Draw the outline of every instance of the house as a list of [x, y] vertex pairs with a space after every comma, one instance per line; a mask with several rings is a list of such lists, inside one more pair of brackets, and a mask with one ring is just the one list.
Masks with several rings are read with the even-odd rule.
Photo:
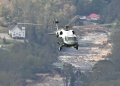
[[21, 25], [9, 25], [8, 27], [9, 31], [9, 35], [13, 38], [25, 38], [25, 27]]
[[97, 20], [101, 17], [98, 15], [93, 13], [88, 16], [80, 16], [79, 18], [82, 20], [89, 20], [87, 21], [92, 20]]
[[82, 20], [86, 20], [87, 17], [85, 16], [80, 16], [79, 18]]
[[55, 62], [54, 64], [53, 62], [53, 66], [52, 73], [55, 75], [63, 73], [62, 72], [63, 67], [64, 63]]
[[53, 67], [54, 66], [57, 68], [63, 68], [64, 63], [59, 63], [55, 62], [57, 63], [53, 63]]
[[91, 15], [87, 16], [87, 20], [97, 20], [101, 17], [99, 15], [95, 14], [89, 14]]

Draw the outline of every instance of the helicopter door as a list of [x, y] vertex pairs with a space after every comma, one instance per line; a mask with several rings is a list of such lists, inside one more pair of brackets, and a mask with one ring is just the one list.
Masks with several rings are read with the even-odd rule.
[[68, 37], [65, 37], [65, 41], [68, 41]]
[[62, 37], [59, 37], [58, 40], [60, 44], [63, 44], [64, 42]]

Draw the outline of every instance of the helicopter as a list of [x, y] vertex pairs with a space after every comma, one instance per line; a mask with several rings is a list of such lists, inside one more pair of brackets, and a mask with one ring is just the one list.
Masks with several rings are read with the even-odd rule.
[[59, 21], [56, 19], [53, 20], [53, 24], [54, 22], [56, 26], [55, 28], [58, 30], [52, 33], [48, 33], [48, 35], [54, 35], [55, 34], [58, 39], [58, 42], [57, 42], [59, 45], [59, 51], [61, 51], [62, 47], [72, 47], [76, 48], [77, 51], [78, 49], [78, 45], [79, 47], [78, 42], [78, 41], [74, 30], [70, 29], [74, 26], [71, 25], [80, 17], [78, 15], [74, 17], [67, 25], [63, 26], [60, 28], [58, 26]]
[[52, 33], [48, 33], [48, 35], [54, 35], [55, 34], [58, 39], [58, 42], [57, 42], [59, 45], [59, 51], [61, 51], [62, 47], [72, 47], [76, 48], [77, 51], [79, 46], [78, 42], [77, 37], [74, 30], [71, 30], [76, 28], [78, 28], [76, 29], [88, 27], [101, 26], [116, 25], [116, 23], [106, 24], [94, 25], [80, 26], [72, 26], [75, 21], [81, 16], [77, 15], [67, 24], [68, 25], [62, 26], [60, 29], [58, 26], [59, 21], [56, 19], [53, 20], [53, 24], [54, 22], [56, 26], [55, 28], [58, 30]]
[[[77, 37], [74, 30], [72, 29], [77, 28], [77, 29], [82, 28], [90, 27], [99, 26], [105, 26], [112, 25], [116, 25], [116, 23], [106, 24], [95, 25], [81, 26], [72, 26], [75, 21], [81, 16], [77, 15], [66, 25], [61, 27], [58, 26], [59, 21], [56, 19], [53, 20], [54, 25], [55, 23], [55, 27], [57, 30], [52, 33], [47, 33], [47, 35], [56, 35], [57, 39], [58, 37], [58, 42], [57, 42], [59, 45], [59, 51], [61, 51], [63, 47], [72, 47], [76, 48], [77, 51], [79, 46], [78, 42]], [[16, 23], [19, 24], [23, 24], [38, 25], [42, 25], [40, 24], [25, 23]]]
[[[72, 47], [76, 48], [77, 51], [78, 49], [78, 45], [79, 47], [78, 43], [75, 32], [73, 31], [75, 30], [71, 30], [72, 26], [72, 24], [80, 17], [78, 15], [74, 17], [67, 25], [63, 26], [61, 27], [63, 28], [59, 28], [58, 23], [60, 22], [56, 19], [54, 19], [53, 22], [56, 26], [55, 29], [56, 27], [57, 31], [55, 31], [52, 33], [46, 33], [49, 35], [56, 35], [57, 39], [58, 37], [58, 42], [57, 42], [59, 45], [59, 50], [60, 52], [63, 46], [66, 47]], [[23, 24], [36, 25], [42, 25], [40, 24], [26, 23], [16, 23], [19, 24]]]

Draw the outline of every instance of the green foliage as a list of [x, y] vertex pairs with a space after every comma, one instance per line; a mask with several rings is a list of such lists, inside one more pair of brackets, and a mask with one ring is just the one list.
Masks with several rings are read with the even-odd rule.
[[62, 80], [65, 82], [66, 86], [68, 86], [68, 82], [71, 77], [71, 84], [70, 82], [71, 85], [74, 84], [75, 80], [74, 73], [73, 74], [74, 67], [70, 64], [64, 64], [63, 69], [63, 77], [66, 77]]
[[[0, 78], [0, 85], [5, 86], [11, 85], [12, 86], [23, 86], [23, 79], [30, 78], [34, 79], [38, 78], [35, 75], [36, 73], [51, 72], [52, 64], [52, 63], [57, 61], [57, 49], [56, 38], [52, 36], [50, 37], [43, 35], [55, 29], [51, 29], [51, 25], [53, 18], [57, 17], [60, 22], [60, 25], [64, 25], [67, 24], [70, 19], [77, 14], [80, 15], [88, 15], [92, 13], [96, 13], [99, 14], [103, 12], [102, 16], [103, 16], [104, 21], [101, 22], [104, 22], [106, 18], [106, 22], [113, 22], [117, 17], [119, 18], [114, 22], [117, 22], [117, 24], [114, 28], [117, 33], [116, 32], [112, 34], [111, 38], [114, 44], [113, 43], [112, 55], [110, 59], [110, 61], [106, 60], [104, 61], [100, 61], [94, 66], [93, 71], [92, 73], [84, 74], [82, 74], [79, 78], [79, 80], [85, 82], [83, 83], [87, 83], [88, 86], [117, 86], [119, 85], [120, 67], [120, 58], [119, 60], [120, 53], [119, 55], [120, 47], [119, 41], [120, 36], [119, 31], [120, 22], [120, 18], [118, 17], [120, 14], [119, 8], [119, 0], [111, 0], [111, 4], [107, 4], [101, 0], [92, 0], [92, 2], [88, 0], [35, 0], [12, 0], [12, 2], [8, 9], [5, 5], [5, 4], [1, 5], [0, 8], [0, 16], [2, 20], [0, 23], [4, 25], [9, 22], [13, 24], [16, 24], [16, 22], [25, 22], [34, 23], [45, 24], [42, 26], [33, 26], [25, 25], [26, 29], [26, 38], [28, 39], [29, 43], [26, 42], [28, 41], [23, 41], [26, 43], [16, 43], [12, 46], [11, 51], [4, 51], [0, 52]], [[65, 65], [63, 69], [63, 73], [66, 78], [65, 79], [67, 84], [69, 79], [71, 79], [71, 86], [73, 86], [74, 83], [76, 79], [77, 78], [73, 72], [74, 68], [70, 65]], [[6, 39], [3, 39], [4, 43], [6, 43]], [[110, 3], [110, 0], [105, 0], [103, 1], [108, 1]], [[106, 9], [107, 11], [104, 10]]]
[[12, 50], [11, 51], [15, 53], [18, 53], [19, 52], [21, 48], [21, 44], [20, 43], [16, 43], [12, 46]]
[[5, 36], [3, 39], [3, 43], [6, 44], [10, 44], [10, 42], [5, 39]]
[[91, 2], [84, 0], [79, 0], [78, 2], [77, 0], [76, 7], [78, 16], [79, 15], [89, 15], [91, 12]]
[[120, 28], [119, 30], [120, 22], [120, 18], [118, 15], [118, 18], [114, 21], [118, 24], [117, 25], [113, 27], [111, 35], [111, 40], [113, 44], [112, 49], [112, 55], [110, 56], [110, 60], [101, 61], [97, 62], [98, 63], [94, 66], [92, 76], [93, 80], [91, 81], [90, 86], [115, 86], [119, 85], [120, 77], [119, 79], [120, 75], [120, 55], [119, 50], [120, 52], [120, 46], [119, 48], [120, 44]]
[[4, 27], [1, 27], [0, 25], [0, 33], [8, 33], [8, 28]]
[[0, 6], [0, 7], [1, 16], [4, 17], [7, 21], [8, 19], [9, 11], [10, 10], [6, 8], [4, 4]]
[[74, 86], [75, 80], [76, 80], [75, 76], [72, 76], [70, 80], [70, 86]]
[[[94, 82], [89, 86], [119, 86], [120, 82], [120, 80], [110, 80], [112, 81], [104, 82], [106, 81], [100, 82], [102, 81], [98, 82], [100, 81]], [[93, 83], [94, 83], [94, 84], [93, 85]]]
[[6, 44], [7, 44], [5, 37], [3, 39], [3, 43]]
[[14, 72], [10, 71], [6, 72], [7, 71], [0, 71], [0, 78], [1, 76], [0, 81], [0, 86], [23, 86], [22, 82], [24, 81], [20, 78], [20, 75], [15, 73], [14, 75]]
[[106, 19], [106, 23], [110, 23], [112, 20], [112, 18], [109, 14]]
[[102, 76], [106, 76], [104, 75], [114, 72], [115, 70], [112, 62], [108, 60], [102, 60], [104, 61], [100, 61], [96, 64], [95, 65], [93, 68], [93, 76], [92, 74], [93, 78], [95, 78], [96, 79]]
[[101, 12], [104, 7], [104, 3], [103, 0], [92, 0], [92, 12], [95, 13], [99, 14], [100, 12], [100, 10]]
[[107, 6], [108, 10], [107, 8], [106, 12], [108, 16], [108, 19], [106, 20], [110, 20], [110, 22], [116, 21], [115, 20], [120, 14], [119, 9], [120, 7], [119, 2], [120, 4], [120, 0], [111, 0], [111, 4]]
[[[116, 25], [113, 27], [113, 31], [116, 31], [117, 32], [116, 30], [120, 30], [120, 16], [117, 17], [115, 21]], [[114, 32], [113, 33], [114, 33]]]
[[[104, 6], [105, 7], [105, 3], [103, 2], [103, 0], [97, 0], [97, 1], [96, 0], [88, 1], [88, 0], [80, 0], [78, 1], [76, 0], [76, 2], [75, 2], [76, 4], [75, 4], [76, 5], [77, 12], [76, 12], [78, 15], [88, 15], [92, 13], [100, 14], [101, 11], [103, 11]], [[77, 2], [77, 3], [76, 2]]]
[[[12, 79], [11, 80], [11, 81], [5, 81], [5, 79], [3, 79], [3, 80], [0, 84], [6, 82], [6, 84], [8, 84], [12, 81], [13, 85], [11, 86], [15, 86], [15, 83], [21, 82], [19, 83], [22, 83], [18, 85], [21, 85], [24, 81], [22, 80], [27, 78], [36, 79], [38, 78], [34, 75], [37, 73], [43, 73], [50, 72], [52, 68], [52, 63], [57, 61], [56, 55], [55, 53], [54, 55], [55, 51], [53, 52], [52, 48], [49, 47], [49, 45], [45, 46], [47, 45], [42, 46], [38, 44], [34, 43], [15, 43], [13, 46], [11, 51], [4, 51], [0, 52], [0, 72], [4, 71], [6, 72], [14, 75]], [[46, 48], [44, 47], [47, 47], [47, 50]], [[2, 72], [0, 75], [1, 76]], [[10, 76], [12, 76], [11, 74]], [[15, 76], [15, 80], [14, 78]], [[6, 86], [5, 84], [4, 86]], [[44, 49], [45, 48], [45, 51]], [[4, 77], [4, 74], [3, 75]]]
[[117, 25], [113, 27], [111, 38], [111, 39], [113, 43], [112, 54], [111, 58], [112, 57], [111, 59], [116, 66], [116, 70], [119, 71], [120, 71], [120, 58], [119, 60], [120, 52], [119, 54], [120, 46], [120, 42], [119, 44], [120, 40], [120, 26], [119, 28], [120, 24], [120, 17], [119, 17], [114, 21], [118, 24]]
[[21, 77], [21, 75], [19, 71], [20, 71], [22, 62], [20, 61], [21, 57], [20, 59], [21, 56], [19, 56], [9, 53], [11, 52], [6, 51], [2, 51], [1, 53], [0, 51], [0, 56], [1, 54], [0, 59], [0, 74], [1, 78], [0, 81], [0, 85], [7, 86], [11, 84], [12, 86], [16, 86], [18, 83], [18, 86], [23, 85], [22, 83], [23, 81]]

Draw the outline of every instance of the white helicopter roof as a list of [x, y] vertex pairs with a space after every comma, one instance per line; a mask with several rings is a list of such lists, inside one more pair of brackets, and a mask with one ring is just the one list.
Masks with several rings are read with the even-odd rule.
[[[73, 30], [69, 30], [67, 31], [63, 29], [60, 30], [56, 32], [59, 34], [59, 37], [66, 37], [64, 36], [69, 37], [76, 37], [76, 35], [75, 35]], [[62, 35], [61, 33], [62, 31]]]

